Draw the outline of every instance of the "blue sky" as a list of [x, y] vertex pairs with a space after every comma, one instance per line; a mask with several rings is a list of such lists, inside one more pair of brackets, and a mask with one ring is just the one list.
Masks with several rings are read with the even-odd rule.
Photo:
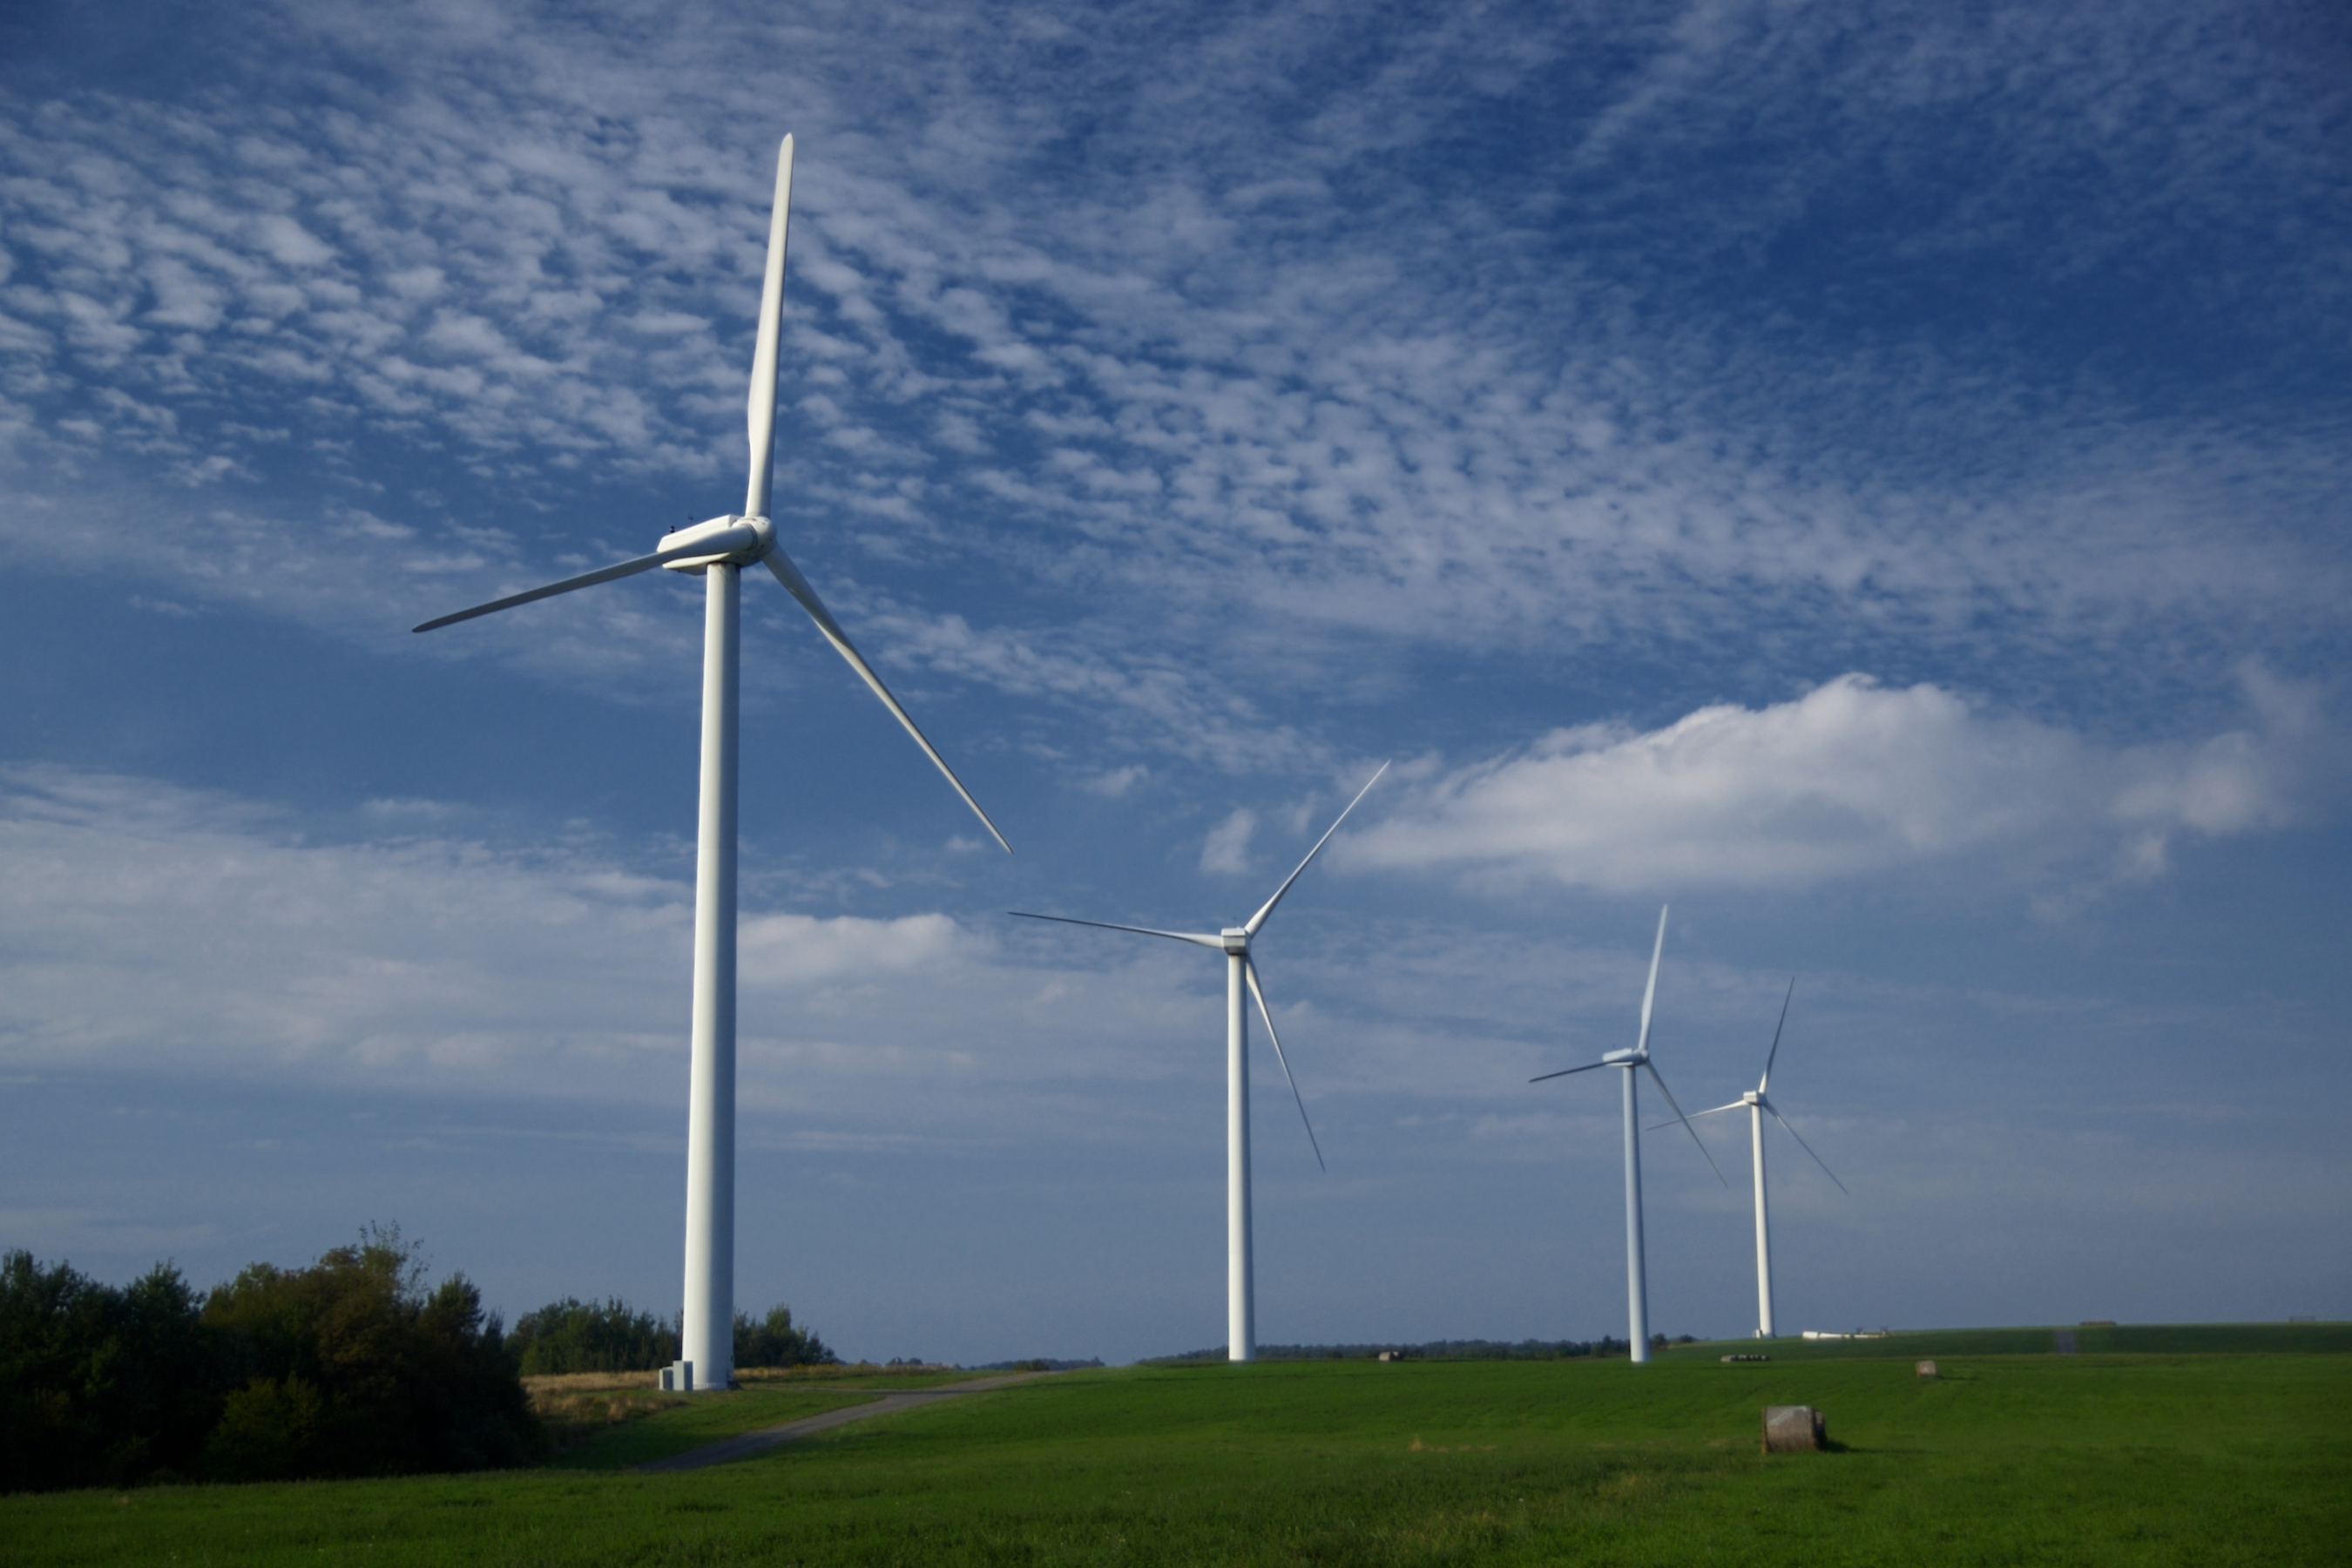
[[[1013, 907], [1191, 929], [1245, 916], [1380, 759], [1398, 765], [1268, 927], [1260, 963], [1331, 1167], [1319, 1174], [1267, 1058], [1258, 1074], [1259, 1332], [1268, 1342], [1622, 1332], [1622, 1217], [1612, 1087], [1528, 1078], [1630, 1041], [1656, 906], [1673, 900], [1656, 1053], [1685, 1106], [1752, 1084], [1790, 976], [1798, 983], [1774, 1095], [1853, 1193], [1772, 1149], [1783, 1327], [2352, 1315], [2344, 657], [2352, 461], [2352, 29], [2328, 6], [1668, 5], [541, 6], [310, 4], [12, 8], [0, 55], [0, 1240], [120, 1279], [169, 1255], [201, 1283], [395, 1220], [511, 1314], [563, 1293], [677, 1306], [698, 647], [697, 585], [656, 574], [418, 639], [418, 619], [642, 550], [668, 525], [740, 504], [744, 389], [776, 139], [799, 137], [774, 515], [787, 546], [1016, 846], [1006, 860], [779, 592], [746, 584], [740, 1303], [785, 1302], [850, 1354], [1143, 1356], [1223, 1338], [1222, 973], [1208, 954], [1004, 918]], [[1727, 1191], [1685, 1142], [1649, 1151], [1653, 1322], [1669, 1332], [1741, 1333], [1753, 1322], [1743, 1138], [1712, 1127]]]

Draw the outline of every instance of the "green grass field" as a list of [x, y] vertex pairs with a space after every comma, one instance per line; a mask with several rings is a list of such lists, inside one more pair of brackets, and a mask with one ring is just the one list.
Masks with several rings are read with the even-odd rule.
[[1777, 1361], [1861, 1358], [1932, 1359], [1949, 1356], [2026, 1355], [2053, 1352], [2059, 1333], [2072, 1334], [2077, 1352], [2200, 1353], [2352, 1353], [2352, 1323], [2113, 1325], [2063, 1328], [2006, 1328], [1902, 1331], [1878, 1339], [1824, 1341], [1781, 1338], [1764, 1347], [1745, 1340], [1674, 1347], [1671, 1354], [1677, 1357], [1766, 1351]]
[[[1136, 1368], [1063, 1375], [852, 1426], [737, 1464], [665, 1477], [579, 1468], [452, 1479], [62, 1494], [0, 1500], [0, 1565], [137, 1562], [572, 1564], [1007, 1563], [2337, 1563], [2352, 1554], [2352, 1355], [2273, 1339], [2266, 1353], [2047, 1352], [2051, 1331], [2038, 1331], [2042, 1353], [1972, 1354], [1959, 1336], [1816, 1344], [1828, 1353], [1727, 1366], [1715, 1347], [1684, 1347], [1655, 1363], [1301, 1363]], [[752, 1401], [860, 1398], [856, 1388], [789, 1388], [657, 1414], [613, 1436], [639, 1446], [675, 1423], [698, 1439], [751, 1424]], [[1767, 1403], [1811, 1403], [1827, 1412], [1834, 1452], [1766, 1458], [1758, 1452], [1759, 1408]], [[1944, 1376], [1924, 1384], [1912, 1374], [1916, 1354], [1937, 1358]], [[2218, 1329], [2199, 1343], [2246, 1346]]]

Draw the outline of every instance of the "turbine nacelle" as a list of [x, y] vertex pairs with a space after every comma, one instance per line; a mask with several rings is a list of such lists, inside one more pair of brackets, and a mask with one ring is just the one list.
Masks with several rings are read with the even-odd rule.
[[[765, 516], [747, 517], [728, 513], [666, 534], [656, 549], [665, 569], [699, 575], [710, 565], [726, 562], [747, 565], [758, 563], [775, 544], [773, 523]], [[690, 554], [675, 553], [698, 545], [708, 548]]]
[[1648, 1061], [1648, 1054], [1645, 1049], [1637, 1047], [1622, 1048], [1604, 1053], [1601, 1065], [1612, 1065], [1628, 1068], [1639, 1067]]
[[1246, 927], [1223, 928], [1219, 934], [1223, 950], [1228, 954], [1246, 957], [1250, 951], [1251, 934]]

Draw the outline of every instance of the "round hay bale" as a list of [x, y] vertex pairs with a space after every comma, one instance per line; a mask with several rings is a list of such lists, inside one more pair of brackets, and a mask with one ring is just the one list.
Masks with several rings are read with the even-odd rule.
[[1825, 1417], [1815, 1407], [1801, 1405], [1763, 1407], [1763, 1451], [1767, 1453], [1819, 1451], [1827, 1447]]

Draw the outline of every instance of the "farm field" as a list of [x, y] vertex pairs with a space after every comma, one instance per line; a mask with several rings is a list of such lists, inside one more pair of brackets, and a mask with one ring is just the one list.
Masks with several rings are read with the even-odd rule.
[[[2352, 1519], [2352, 1356], [2274, 1338], [2270, 1353], [1969, 1353], [1954, 1334], [1813, 1343], [1818, 1353], [1727, 1366], [1716, 1356], [1750, 1344], [1682, 1347], [1643, 1369], [1621, 1362], [1203, 1364], [1068, 1373], [841, 1428], [738, 1463], [659, 1477], [581, 1468], [457, 1478], [18, 1496], [0, 1500], [0, 1564], [138, 1563], [2314, 1563], [2340, 1562]], [[716, 1414], [716, 1403], [655, 1414], [571, 1451], [579, 1468], [769, 1421]], [[1810, 1403], [1826, 1411], [1833, 1452], [1767, 1458], [1757, 1452], [1760, 1405]], [[790, 1386], [736, 1396], [784, 1420], [863, 1390]], [[1914, 1377], [1914, 1352], [1939, 1360], [1938, 1381]], [[2216, 1329], [2206, 1343], [2250, 1342]]]

